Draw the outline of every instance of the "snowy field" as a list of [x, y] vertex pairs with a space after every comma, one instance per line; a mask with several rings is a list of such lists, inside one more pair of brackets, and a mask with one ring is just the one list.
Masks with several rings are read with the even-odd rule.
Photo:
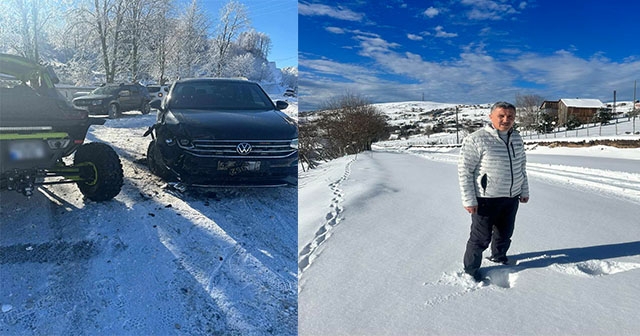
[[[295, 335], [297, 331], [297, 192], [296, 188], [226, 188], [190, 190], [182, 194], [167, 189], [165, 183], [149, 173], [144, 161], [149, 138], [141, 137], [145, 130], [155, 122], [155, 111], [145, 117], [138, 112], [128, 112], [120, 119], [90, 129], [87, 140], [109, 143], [119, 153], [126, 179], [122, 191], [113, 201], [97, 203], [86, 200], [73, 184], [40, 187], [30, 199], [12, 191], [0, 191], [0, 335], [201, 335], [224, 334], [261, 335]], [[297, 115], [297, 103], [290, 101], [289, 115]]]
[[345, 157], [323, 164], [317, 169], [299, 174], [299, 335], [637, 335], [640, 330], [640, 225], [640, 148], [624, 149], [602, 146], [583, 148], [551, 148], [529, 144], [527, 153], [531, 198], [530, 203], [521, 205], [509, 257], [517, 263], [511, 266], [495, 265], [485, 260], [481, 269], [487, 280], [478, 284], [462, 273], [462, 258], [469, 233], [470, 219], [461, 204], [456, 172], [457, 148], [410, 148], [405, 141], [388, 141], [373, 151]]

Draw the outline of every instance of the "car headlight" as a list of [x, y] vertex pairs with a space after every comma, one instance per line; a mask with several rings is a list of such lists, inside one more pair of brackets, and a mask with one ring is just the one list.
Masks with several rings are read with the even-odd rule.
[[172, 146], [175, 145], [176, 142], [174, 138], [167, 138], [166, 140], [165, 138], [165, 142], [168, 146]]
[[299, 147], [299, 142], [297, 138], [295, 139], [293, 139], [290, 144], [290, 147], [294, 149], [298, 149]]
[[100, 105], [102, 104], [102, 100], [93, 100], [91, 103], [91, 105]]

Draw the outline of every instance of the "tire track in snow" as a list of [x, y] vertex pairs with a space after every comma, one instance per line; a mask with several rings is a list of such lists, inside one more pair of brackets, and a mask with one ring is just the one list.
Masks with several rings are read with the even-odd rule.
[[572, 187], [610, 196], [640, 204], [640, 174], [581, 167], [548, 164], [528, 163], [527, 168], [528, 175], [536, 177], [548, 182], [557, 183]]
[[336, 181], [328, 185], [332, 191], [334, 196], [329, 206], [331, 210], [325, 216], [325, 222], [316, 232], [314, 237], [300, 252], [298, 261], [299, 275], [301, 275], [313, 262], [318, 256], [317, 249], [331, 236], [331, 232], [339, 223], [341, 219], [340, 216], [344, 210], [341, 205], [344, 200], [344, 193], [340, 186], [348, 178], [351, 173], [351, 166], [358, 156], [353, 156], [355, 157], [346, 164], [344, 174]]

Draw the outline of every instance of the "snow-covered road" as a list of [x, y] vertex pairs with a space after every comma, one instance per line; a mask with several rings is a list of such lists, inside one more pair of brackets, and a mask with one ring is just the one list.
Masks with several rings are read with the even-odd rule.
[[88, 140], [107, 142], [119, 153], [125, 174], [125, 184], [121, 193], [111, 202], [97, 203], [85, 200], [74, 185], [43, 186], [29, 199], [13, 191], [2, 191], [0, 198], [0, 334], [85, 335], [192, 335], [225, 334], [262, 335], [266, 334], [293, 335], [297, 334], [297, 274], [296, 270], [297, 188], [223, 188], [176, 193], [165, 188], [166, 184], [150, 173], [143, 163], [149, 139], [141, 136], [155, 120], [155, 112], [144, 117], [134, 112], [91, 129]]
[[299, 241], [299, 331], [301, 335], [494, 334], [632, 334], [640, 330], [639, 312], [640, 286], [637, 280], [640, 270], [640, 174], [637, 159], [622, 159], [612, 166], [588, 166], [588, 161], [570, 155], [552, 164], [528, 154], [531, 191], [531, 203], [521, 205], [510, 255], [519, 263], [513, 266], [497, 266], [486, 263], [484, 270], [491, 279], [488, 284], [477, 285], [461, 274], [463, 254], [470, 222], [460, 203], [454, 153], [400, 153], [373, 152], [342, 158], [321, 166], [319, 171], [301, 174]]

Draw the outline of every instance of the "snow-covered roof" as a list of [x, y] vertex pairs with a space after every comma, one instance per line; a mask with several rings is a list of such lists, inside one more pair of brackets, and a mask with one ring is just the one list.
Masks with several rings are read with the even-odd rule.
[[599, 108], [603, 106], [603, 104], [600, 100], [596, 99], [562, 99], [559, 101], [561, 101], [568, 107], [594, 108]]

